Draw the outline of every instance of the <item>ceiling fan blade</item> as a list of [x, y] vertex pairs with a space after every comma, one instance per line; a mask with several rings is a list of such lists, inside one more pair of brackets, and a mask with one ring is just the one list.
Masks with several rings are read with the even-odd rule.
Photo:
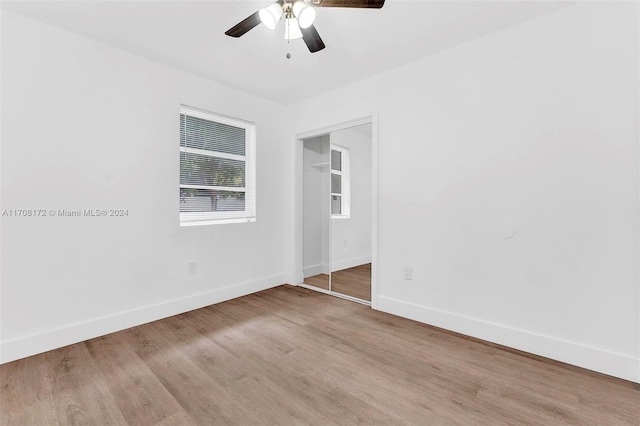
[[321, 50], [325, 48], [325, 44], [320, 37], [319, 34], [313, 25], [305, 29], [301, 29], [304, 41], [310, 51], [310, 52], [314, 53]]
[[378, 9], [383, 7], [385, 0], [311, 0], [311, 5], [318, 7], [334, 7], [357, 8], [376, 8]]
[[227, 35], [233, 37], [239, 37], [243, 35], [261, 23], [259, 16], [259, 12], [255, 12], [255, 13], [251, 15], [224, 33]]

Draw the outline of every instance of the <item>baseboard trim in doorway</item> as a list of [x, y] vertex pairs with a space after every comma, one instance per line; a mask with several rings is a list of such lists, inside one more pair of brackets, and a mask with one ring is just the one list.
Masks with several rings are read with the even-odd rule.
[[308, 267], [303, 269], [303, 275], [305, 278], [321, 274], [329, 274], [330, 272], [330, 266], [327, 264], [319, 264], [317, 265], [310, 266]]
[[339, 261], [332, 262], [332, 272], [337, 272], [346, 269], [348, 269], [362, 265], [372, 263], [371, 256], [369, 255], [367, 256], [358, 257]]
[[0, 343], [0, 363], [5, 363], [115, 332], [207, 306], [275, 287], [287, 282], [289, 274], [280, 274], [187, 296], [182, 298], [172, 300], [82, 322], [65, 326], [10, 340]]

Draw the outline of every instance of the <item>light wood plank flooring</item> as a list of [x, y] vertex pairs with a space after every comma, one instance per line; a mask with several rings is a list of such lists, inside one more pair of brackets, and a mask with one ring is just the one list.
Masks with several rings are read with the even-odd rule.
[[325, 290], [330, 290], [329, 274], [318, 274], [304, 279], [304, 283], [316, 287], [321, 288]]
[[261, 425], [412, 424], [416, 425], [473, 424], [555, 425], [562, 424], [609, 425], [639, 425], [640, 392], [634, 384], [554, 362], [544, 362], [412, 321], [371, 310], [366, 306], [301, 288], [282, 286], [0, 366], [2, 425], [77, 424], [184, 425]]
[[363, 300], [370, 301], [371, 299], [371, 265], [370, 263], [334, 272], [331, 275], [331, 290], [343, 294], [358, 298]]

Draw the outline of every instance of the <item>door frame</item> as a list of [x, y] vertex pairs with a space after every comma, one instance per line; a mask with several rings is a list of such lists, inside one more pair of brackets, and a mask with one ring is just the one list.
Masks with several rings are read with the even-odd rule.
[[[293, 284], [297, 285], [306, 286], [303, 282], [303, 258], [302, 254], [303, 246], [303, 140], [327, 134], [332, 132], [370, 123], [372, 127], [372, 176], [372, 191], [371, 212], [372, 216], [371, 237], [372, 270], [371, 275], [371, 307], [377, 310], [378, 288], [378, 225], [378, 115], [376, 110], [367, 114], [362, 115], [337, 123], [296, 133], [294, 140], [294, 220], [293, 275]], [[346, 295], [345, 300], [360, 301]], [[339, 297], [337, 293], [330, 293]]]

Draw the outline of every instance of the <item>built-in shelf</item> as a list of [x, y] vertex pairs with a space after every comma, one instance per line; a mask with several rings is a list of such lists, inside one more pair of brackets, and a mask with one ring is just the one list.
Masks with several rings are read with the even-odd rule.
[[317, 168], [322, 168], [329, 167], [330, 163], [331, 162], [323, 162], [319, 163], [311, 164], [312, 167]]

